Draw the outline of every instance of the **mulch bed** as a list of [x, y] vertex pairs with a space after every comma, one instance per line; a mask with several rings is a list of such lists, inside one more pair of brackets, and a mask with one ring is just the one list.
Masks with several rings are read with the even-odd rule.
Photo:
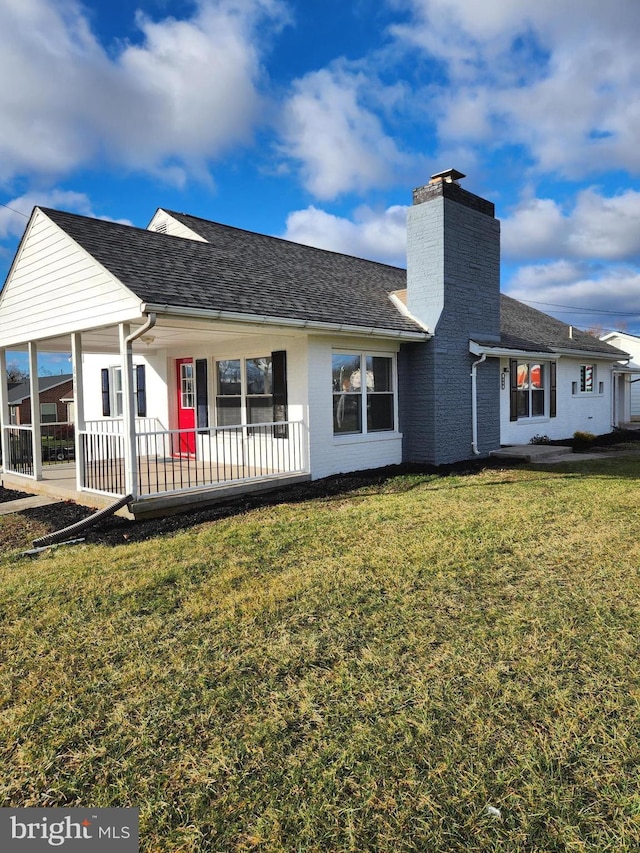
[[[483, 459], [443, 466], [395, 466], [334, 476], [311, 482], [296, 484], [265, 493], [243, 495], [231, 500], [195, 511], [191, 508], [180, 514], [143, 521], [133, 521], [116, 516], [111, 516], [75, 535], [84, 538], [87, 543], [114, 545], [149, 539], [157, 535], [170, 534], [187, 529], [202, 523], [243, 514], [255, 508], [284, 503], [300, 502], [346, 494], [368, 486], [380, 485], [392, 477], [410, 473], [435, 473], [442, 476], [457, 474], [470, 474], [488, 468], [504, 467], [502, 462]], [[23, 510], [20, 515], [45, 526], [49, 532], [57, 531], [90, 516], [96, 510], [69, 501]], [[15, 499], [26, 495], [0, 488], [0, 501]], [[25, 546], [24, 540], [15, 544], [16, 549]]]
[[[266, 493], [239, 496], [232, 500], [195, 511], [191, 508], [184, 513], [145, 521], [133, 521], [114, 516], [105, 519], [77, 535], [83, 537], [87, 543], [114, 545], [145, 540], [158, 535], [169, 534], [206, 522], [243, 514], [255, 508], [283, 503], [300, 502], [346, 494], [368, 486], [381, 485], [387, 480], [402, 474], [423, 473], [443, 476], [471, 474], [484, 469], [504, 467], [504, 463], [497, 460], [479, 459], [441, 466], [415, 465], [403, 465], [333, 476], [319, 480], [285, 487]], [[45, 526], [49, 532], [60, 530], [91, 515], [95, 511], [69, 501], [25, 510], [20, 514]], [[599, 438], [591, 449], [611, 449], [621, 442], [637, 442], [640, 448], [640, 432], [620, 430]], [[30, 496], [0, 487], [0, 502]], [[15, 547], [23, 547], [25, 543], [21, 540]]]
[[33, 496], [31, 493], [27, 493], [16, 491], [6, 489], [0, 486], [0, 503], [8, 502], [25, 498]]

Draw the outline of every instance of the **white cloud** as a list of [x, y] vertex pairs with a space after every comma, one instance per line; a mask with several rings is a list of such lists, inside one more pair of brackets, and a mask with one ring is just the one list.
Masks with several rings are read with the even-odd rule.
[[357, 210], [352, 220], [330, 214], [313, 206], [293, 212], [288, 216], [285, 238], [303, 244], [395, 265], [404, 265], [406, 256], [406, 220], [407, 210], [405, 206], [395, 205], [379, 213], [363, 206]]
[[640, 104], [636, 95], [640, 84], [640, 55], [636, 46], [640, 23], [640, 4], [633, 0], [580, 0], [579, 9], [574, 0], [443, 0], [408, 0], [414, 16], [409, 24], [391, 28], [400, 43], [420, 49], [441, 63], [448, 81], [434, 101], [439, 134], [444, 145], [463, 139], [492, 146], [515, 144], [527, 147], [539, 169], [579, 179], [585, 171], [596, 172], [616, 167], [640, 172], [640, 148], [636, 143], [640, 130]]
[[33, 191], [13, 199], [0, 207], [0, 239], [5, 240], [14, 237], [21, 237], [34, 207], [54, 208], [121, 224], [132, 225], [130, 220], [122, 218], [116, 219], [106, 216], [96, 216], [91, 201], [86, 194], [67, 190], [54, 189], [42, 192]]
[[519, 258], [567, 257], [614, 261], [629, 260], [640, 257], [640, 192], [629, 190], [613, 196], [604, 196], [594, 188], [588, 188], [578, 194], [574, 207], [567, 212], [555, 200], [532, 198], [521, 203], [511, 216], [503, 221], [503, 239], [502, 244], [505, 255]]
[[130, 168], [161, 172], [166, 167], [173, 179], [180, 179], [183, 168], [204, 170], [206, 163], [234, 145], [248, 142], [261, 110], [259, 87], [263, 72], [254, 38], [257, 26], [280, 25], [286, 18], [279, 0], [199, 0], [194, 16], [186, 20], [167, 18], [156, 22], [140, 14], [137, 20], [142, 37], [141, 44], [125, 45], [115, 54], [109, 54], [92, 33], [82, 7], [74, 0], [3, 0], [0, 13], [0, 183], [25, 174], [59, 175], [103, 157]]
[[397, 91], [394, 87], [383, 87], [361, 71], [350, 70], [338, 62], [329, 68], [311, 73], [294, 82], [293, 91], [284, 108], [282, 133], [283, 137], [282, 151], [300, 164], [304, 183], [309, 192], [319, 199], [331, 199], [350, 191], [362, 191], [389, 183], [397, 172], [407, 165], [408, 160], [387, 133], [374, 109], [387, 108]]
[[45, 192], [29, 192], [8, 202], [6, 206], [0, 207], [0, 239], [6, 239], [12, 237], [20, 237], [24, 231], [34, 206], [57, 208], [90, 216], [94, 215], [91, 203], [88, 197], [83, 193], [61, 190], [53, 190]]
[[600, 323], [605, 327], [620, 327], [637, 322], [640, 318], [640, 271], [628, 266], [609, 266], [604, 269], [584, 264], [572, 264], [566, 261], [521, 267], [507, 284], [506, 291], [511, 296], [522, 301], [531, 303], [538, 309], [584, 328]]

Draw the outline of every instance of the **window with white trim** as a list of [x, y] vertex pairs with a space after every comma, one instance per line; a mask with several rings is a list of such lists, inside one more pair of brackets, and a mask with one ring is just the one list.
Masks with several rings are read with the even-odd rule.
[[334, 352], [332, 356], [333, 430], [335, 435], [376, 433], [395, 430], [395, 398], [393, 356], [371, 354], [364, 352], [342, 353]]
[[518, 385], [518, 418], [540, 417], [545, 415], [544, 365], [534, 362], [519, 362], [517, 379]]
[[511, 359], [509, 364], [510, 382], [510, 421], [516, 421], [524, 419], [538, 418], [546, 416], [552, 418], [556, 416], [556, 362], [548, 362], [528, 361], [524, 359]]
[[596, 387], [596, 370], [595, 365], [590, 364], [580, 365], [580, 376], [579, 385], [580, 393], [595, 393]]
[[[216, 361], [216, 425], [220, 427], [248, 424], [261, 424], [287, 421], [287, 411], [286, 351], [276, 351], [262, 357], [226, 359]], [[284, 430], [281, 437], [286, 437]]]
[[119, 365], [111, 368], [111, 412], [113, 417], [122, 417], [123, 413], [123, 396], [122, 369]]
[[180, 365], [180, 405], [181, 409], [195, 409], [195, 384], [194, 367], [193, 362], [182, 362]]
[[[123, 393], [122, 370], [121, 366], [115, 365], [101, 370], [101, 385], [102, 413], [104, 417], [123, 417]], [[133, 375], [136, 415], [140, 417], [146, 417], [146, 381], [144, 365], [134, 365]]]

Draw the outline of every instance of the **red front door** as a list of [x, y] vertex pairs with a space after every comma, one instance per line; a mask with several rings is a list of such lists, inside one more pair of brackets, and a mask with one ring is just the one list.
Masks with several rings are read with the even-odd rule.
[[178, 429], [189, 431], [179, 433], [179, 438], [174, 445], [175, 451], [178, 455], [187, 454], [195, 454], [195, 377], [193, 359], [189, 358], [176, 359], [177, 400], [178, 420]]

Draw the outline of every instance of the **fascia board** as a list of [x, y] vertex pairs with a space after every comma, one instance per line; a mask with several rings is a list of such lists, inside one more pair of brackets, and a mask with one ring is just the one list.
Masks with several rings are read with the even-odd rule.
[[291, 328], [330, 332], [335, 333], [356, 334], [389, 339], [415, 341], [425, 341], [432, 336], [427, 332], [410, 332], [402, 330], [384, 329], [337, 323], [335, 324], [296, 318], [286, 318], [267, 315], [256, 315], [218, 310], [210, 310], [191, 308], [166, 304], [145, 303], [141, 306], [143, 313], [153, 312], [160, 316], [190, 317], [211, 320], [217, 320], [250, 324], [260, 326], [281, 326]]

